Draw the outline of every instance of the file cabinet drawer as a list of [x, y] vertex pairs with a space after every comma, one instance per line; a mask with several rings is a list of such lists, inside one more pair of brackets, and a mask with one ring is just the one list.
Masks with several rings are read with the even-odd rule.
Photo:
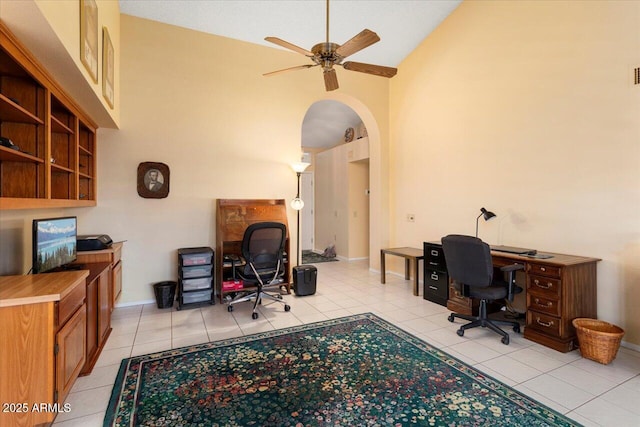
[[441, 244], [437, 243], [424, 242], [424, 247], [425, 265], [425, 269], [438, 270], [436, 271], [447, 272], [445, 259]]
[[423, 293], [423, 298], [437, 303], [445, 306], [448, 298], [448, 274], [446, 273], [430, 269], [425, 269], [425, 273]]

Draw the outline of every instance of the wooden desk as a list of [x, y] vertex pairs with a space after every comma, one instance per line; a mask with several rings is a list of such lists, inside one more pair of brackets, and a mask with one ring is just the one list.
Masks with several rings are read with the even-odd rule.
[[[597, 318], [597, 283], [596, 264], [601, 259], [553, 253], [542, 253], [553, 257], [545, 259], [518, 255], [492, 250], [493, 266], [499, 267], [516, 263], [525, 265], [523, 283], [519, 283], [526, 291], [526, 321], [524, 337], [533, 341], [562, 352], [569, 352], [578, 346], [575, 330], [571, 322], [576, 317]], [[454, 312], [471, 314], [477, 302], [462, 295], [450, 284], [447, 308]]]
[[414, 281], [413, 294], [417, 296], [419, 293], [419, 260], [424, 260], [424, 254], [422, 249], [406, 247], [395, 248], [381, 249], [381, 283], [386, 284], [386, 277], [385, 256], [388, 254], [398, 256], [405, 258], [405, 279], [410, 280], [410, 266], [412, 261], [414, 265]]

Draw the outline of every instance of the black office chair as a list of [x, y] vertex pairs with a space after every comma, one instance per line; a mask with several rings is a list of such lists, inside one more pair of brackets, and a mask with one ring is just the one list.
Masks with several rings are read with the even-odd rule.
[[449, 276], [460, 287], [464, 296], [480, 299], [479, 316], [471, 316], [455, 313], [450, 314], [448, 320], [453, 323], [455, 318], [459, 318], [472, 321], [461, 326], [457, 332], [458, 336], [464, 336], [464, 330], [480, 326], [489, 328], [502, 336], [501, 343], [509, 345], [509, 334], [496, 325], [511, 325], [514, 332], [520, 332], [520, 326], [517, 321], [499, 320], [489, 319], [487, 313], [487, 301], [507, 299], [512, 302], [514, 294], [523, 290], [515, 284], [515, 272], [524, 268], [524, 265], [516, 264], [505, 266], [500, 269], [503, 273], [507, 273], [508, 280], [494, 280], [492, 259], [489, 245], [472, 236], [454, 235], [449, 235], [442, 238], [442, 245]]
[[[246, 229], [241, 246], [241, 251], [245, 264], [235, 268], [235, 271], [243, 281], [245, 286], [253, 286], [257, 288], [254, 292], [246, 293], [240, 293], [228, 303], [228, 312], [232, 311], [235, 304], [251, 300], [255, 300], [253, 308], [252, 318], [257, 320], [258, 316], [257, 308], [264, 298], [282, 303], [285, 311], [290, 311], [290, 306], [284, 302], [279, 292], [280, 285], [282, 284], [285, 271], [284, 252], [286, 233], [286, 228], [284, 224], [276, 222], [262, 222], [249, 225]], [[268, 289], [276, 286], [278, 293], [269, 293]]]

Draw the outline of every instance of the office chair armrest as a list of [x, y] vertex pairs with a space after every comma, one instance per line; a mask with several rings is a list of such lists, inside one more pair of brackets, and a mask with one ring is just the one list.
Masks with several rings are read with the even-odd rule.
[[515, 294], [522, 292], [522, 288], [516, 285], [515, 280], [515, 275], [516, 271], [522, 270], [526, 267], [522, 264], [516, 264], [513, 264], [501, 267], [500, 270], [507, 273], [508, 277], [507, 281], [508, 285], [508, 291], [507, 300], [511, 302]]
[[499, 269], [503, 272], [512, 272], [520, 270], [522, 270], [526, 267], [524, 265], [520, 264], [513, 264], [505, 266], [504, 266]]

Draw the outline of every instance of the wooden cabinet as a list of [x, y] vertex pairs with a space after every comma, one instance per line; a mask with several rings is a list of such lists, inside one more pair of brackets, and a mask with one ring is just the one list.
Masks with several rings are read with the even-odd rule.
[[90, 374], [106, 342], [111, 331], [110, 322], [111, 311], [110, 286], [110, 279], [111, 267], [109, 263], [91, 263], [85, 265], [89, 269], [90, 273], [87, 279], [86, 291], [87, 317], [86, 339], [87, 343], [86, 352], [86, 360], [80, 375], [86, 375]]
[[63, 403], [85, 362], [86, 337], [85, 324], [86, 307], [85, 298], [87, 270], [33, 275], [0, 277], [0, 365], [0, 403], [13, 405], [0, 412], [0, 426], [28, 426], [52, 423], [56, 414], [55, 410], [41, 411], [33, 410], [44, 405], [62, 410]]
[[216, 237], [215, 260], [216, 290], [222, 302], [226, 294], [234, 291], [222, 291], [222, 281], [232, 274], [230, 263], [223, 263], [224, 257], [230, 255], [241, 255], [241, 244], [246, 228], [251, 224], [261, 222], [271, 221], [283, 223], [287, 228], [287, 233], [285, 245], [285, 274], [282, 286], [286, 287], [288, 294], [290, 292], [291, 263], [289, 262], [290, 246], [286, 208], [286, 202], [282, 199], [217, 199], [216, 204]]
[[110, 309], [112, 312], [118, 298], [120, 297], [122, 288], [122, 259], [123, 242], [114, 242], [110, 248], [102, 250], [90, 251], [82, 251], [77, 253], [77, 258], [76, 262], [80, 264], [85, 264], [101, 262], [105, 262], [111, 264], [110, 287], [109, 285], [110, 299]]
[[13, 148], [0, 145], [0, 209], [13, 209], [91, 206], [96, 206], [96, 126], [62, 90], [0, 21], [0, 136], [8, 139], [14, 144]]
[[524, 337], [563, 352], [569, 352], [578, 346], [575, 329], [572, 324], [572, 320], [579, 317], [596, 318], [597, 314], [596, 264], [597, 260], [578, 257], [570, 257], [565, 264], [537, 262], [527, 264], [527, 307], [526, 324]]

